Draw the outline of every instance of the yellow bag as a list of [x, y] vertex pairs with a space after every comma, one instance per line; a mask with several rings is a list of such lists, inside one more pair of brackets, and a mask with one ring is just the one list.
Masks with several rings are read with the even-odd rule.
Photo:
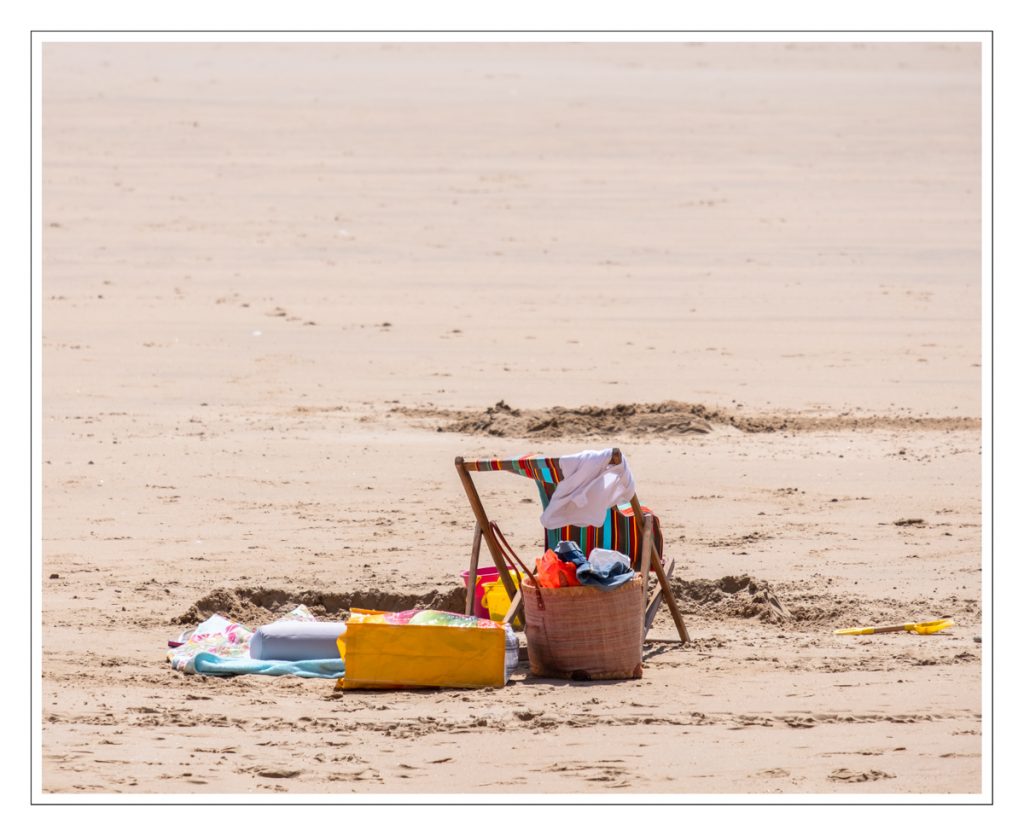
[[501, 629], [412, 624], [391, 624], [378, 621], [357, 620], [348, 623], [345, 635], [338, 640], [339, 650], [345, 661], [345, 676], [336, 686], [343, 689], [441, 687], [502, 687], [505, 682], [505, 632]]

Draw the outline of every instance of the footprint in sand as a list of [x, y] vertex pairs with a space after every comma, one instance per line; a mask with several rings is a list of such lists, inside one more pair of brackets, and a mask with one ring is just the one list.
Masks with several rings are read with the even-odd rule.
[[767, 768], [756, 773], [757, 776], [772, 778], [780, 778], [789, 777], [790, 773], [787, 769], [781, 768]]
[[556, 773], [563, 773], [590, 782], [604, 783], [610, 788], [623, 788], [631, 786], [630, 779], [630, 772], [621, 765], [623, 761], [619, 759], [604, 759], [593, 763], [583, 762], [555, 763], [533, 771]]
[[833, 771], [828, 777], [829, 781], [844, 783], [857, 783], [881, 780], [895, 778], [895, 775], [880, 770], [856, 771], [845, 768], [840, 768]]
[[294, 778], [301, 774], [301, 770], [295, 770], [271, 768], [258, 770], [256, 774], [262, 777], [271, 778]]

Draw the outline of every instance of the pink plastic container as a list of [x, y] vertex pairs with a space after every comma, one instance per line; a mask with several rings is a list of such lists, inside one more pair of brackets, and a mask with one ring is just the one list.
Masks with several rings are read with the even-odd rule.
[[[497, 580], [501, 577], [496, 567], [478, 567], [477, 574], [476, 587], [474, 591], [474, 598], [473, 615], [483, 618], [489, 618], [489, 610], [482, 605], [482, 599], [485, 592], [483, 585], [484, 583]], [[469, 578], [469, 571], [467, 570], [461, 573], [464, 585], [468, 588]]]

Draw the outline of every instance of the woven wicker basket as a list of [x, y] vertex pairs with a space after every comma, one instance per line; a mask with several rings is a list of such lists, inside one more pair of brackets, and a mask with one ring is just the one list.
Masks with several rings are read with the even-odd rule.
[[614, 590], [602, 590], [585, 586], [538, 590], [530, 577], [524, 577], [522, 583], [528, 652], [531, 672], [538, 676], [584, 680], [630, 679], [642, 677], [643, 607], [642, 579], [638, 576]]

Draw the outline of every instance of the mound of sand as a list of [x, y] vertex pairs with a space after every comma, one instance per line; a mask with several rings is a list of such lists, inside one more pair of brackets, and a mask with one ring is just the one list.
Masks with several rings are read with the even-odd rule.
[[428, 418], [444, 422], [436, 426], [436, 431], [518, 438], [547, 438], [626, 435], [681, 435], [710, 433], [715, 424], [733, 427], [747, 433], [761, 433], [785, 431], [827, 431], [869, 429], [963, 430], [979, 428], [980, 422], [975, 418], [915, 416], [907, 414], [885, 415], [856, 415], [849, 413], [822, 416], [780, 412], [776, 413], [741, 414], [703, 405], [672, 401], [608, 406], [553, 407], [546, 409], [517, 409], [502, 400], [483, 410], [455, 410], [397, 407], [392, 412], [415, 418]]
[[745, 575], [724, 577], [717, 580], [698, 580], [690, 581], [673, 578], [670, 585], [683, 613], [695, 613], [710, 619], [738, 618], [749, 619], [753, 618], [770, 623], [779, 623], [792, 620], [794, 616], [781, 601], [767, 582]]
[[671, 585], [681, 612], [711, 621], [738, 619], [754, 620], [795, 629], [806, 628], [814, 632], [830, 633], [832, 629], [860, 625], [895, 623], [946, 617], [969, 623], [976, 619], [978, 610], [977, 601], [951, 596], [940, 598], [916, 598], [910, 601], [884, 597], [874, 598], [841, 593], [828, 578], [813, 579], [803, 583], [788, 583], [775, 586], [763, 580], [745, 575], [723, 577], [717, 580], [672, 578]]
[[439, 429], [443, 431], [470, 434], [483, 434], [500, 437], [526, 437], [553, 438], [596, 434], [605, 435], [627, 432], [684, 434], [689, 433], [707, 433], [711, 431], [711, 425], [688, 405], [672, 402], [657, 404], [621, 404], [610, 407], [585, 406], [570, 408], [556, 406], [550, 409], [530, 410], [514, 409], [502, 400], [485, 410], [451, 414], [451, 422]]

